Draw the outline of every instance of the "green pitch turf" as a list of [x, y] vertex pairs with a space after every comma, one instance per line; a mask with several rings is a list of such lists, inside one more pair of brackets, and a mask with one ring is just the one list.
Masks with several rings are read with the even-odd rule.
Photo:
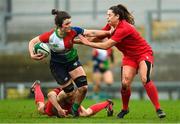
[[[119, 111], [120, 111], [120, 107], [121, 105], [120, 100], [116, 99], [113, 100], [115, 104], [114, 107], [114, 116], [110, 117], [106, 117], [106, 111], [104, 110], [94, 116], [90, 117], [86, 117], [72, 118], [73, 117], [65, 118], [57, 118], [55, 117], [51, 118], [47, 116], [43, 115], [39, 115], [37, 111], [33, 100], [31, 99], [25, 99], [18, 100], [20, 99], [16, 100], [1, 100], [0, 103], [0, 123], [140, 123], [138, 122], [145, 123], [176, 123], [180, 122], [180, 100], [176, 101], [175, 100], [170, 101], [170, 100], [165, 101], [161, 101], [161, 105], [167, 115], [167, 117], [163, 119], [160, 119], [157, 117], [153, 107], [150, 102], [151, 101], [145, 100], [131, 100], [130, 103], [130, 113], [123, 119], [118, 119], [116, 116]], [[95, 101], [90, 100], [86, 99], [88, 100], [83, 101], [83, 105], [87, 108], [89, 106], [95, 103]]]

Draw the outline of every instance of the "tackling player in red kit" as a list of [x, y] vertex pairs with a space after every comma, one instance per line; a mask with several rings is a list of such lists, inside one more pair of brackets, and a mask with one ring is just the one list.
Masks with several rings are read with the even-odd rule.
[[[75, 97], [73, 97], [77, 94], [75, 94], [76, 91], [73, 92], [75, 93], [71, 95], [72, 96], [66, 95], [66, 94], [62, 89], [58, 88], [53, 89], [53, 90], [48, 93], [48, 100], [45, 104], [44, 100], [44, 96], [41, 90], [40, 83], [40, 81], [35, 81], [32, 86], [31, 89], [32, 93], [34, 93], [35, 97], [35, 102], [37, 106], [38, 110], [41, 114], [44, 114], [49, 116], [66, 117], [70, 114], [71, 114], [72, 110], [71, 109], [74, 102]], [[79, 116], [91, 116], [95, 114], [104, 109], [108, 110], [107, 111], [107, 115], [112, 117], [113, 113], [113, 103], [110, 99], [96, 104], [95, 104], [86, 109], [81, 105], [78, 110], [79, 114]]]
[[134, 26], [134, 19], [132, 15], [128, 10], [126, 7], [121, 4], [115, 6], [113, 6], [108, 9], [107, 14], [107, 20], [108, 24], [102, 29], [104, 30], [108, 30], [112, 32], [111, 35], [106, 41], [102, 42], [89, 42], [86, 38], [81, 35], [80, 38], [81, 42], [84, 44], [95, 48], [106, 49], [116, 46], [118, 50], [122, 52], [124, 56], [122, 61], [121, 74], [122, 89], [121, 87], [122, 105], [123, 103], [122, 109], [118, 115], [117, 116], [118, 118], [122, 118], [127, 114], [129, 113], [129, 101], [131, 94], [131, 85], [134, 78], [137, 73], [137, 71], [140, 75], [141, 81], [150, 99], [153, 104], [157, 114], [159, 118], [164, 118], [166, 115], [162, 109], [161, 110], [160, 104], [158, 98], [158, 92], [156, 86], [155, 86], [153, 81], [150, 79], [153, 66], [153, 53], [152, 49], [147, 42], [138, 32]]

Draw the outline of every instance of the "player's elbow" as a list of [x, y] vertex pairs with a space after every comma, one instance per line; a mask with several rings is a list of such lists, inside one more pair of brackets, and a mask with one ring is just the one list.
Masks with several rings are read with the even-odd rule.
[[56, 93], [54, 92], [49, 92], [47, 95], [48, 99], [49, 98], [53, 96], [56, 96]]
[[110, 39], [106, 41], [101, 43], [100, 47], [103, 49], [107, 50], [108, 49], [114, 46], [115, 46], [116, 42]]

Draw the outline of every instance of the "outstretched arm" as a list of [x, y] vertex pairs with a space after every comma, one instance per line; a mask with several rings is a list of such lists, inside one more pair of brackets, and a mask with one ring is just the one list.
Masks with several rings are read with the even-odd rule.
[[102, 37], [103, 38], [111, 35], [111, 29], [110, 31], [100, 30], [89, 30], [85, 29], [83, 35], [90, 37]]
[[62, 109], [57, 100], [57, 96], [56, 92], [52, 91], [48, 93], [48, 100], [50, 100], [50, 101], [57, 110], [59, 115], [62, 116], [66, 117], [67, 115], [66, 114], [67, 110]]
[[[88, 41], [93, 42], [102, 42], [102, 39], [100, 39], [96, 37], [85, 37]], [[77, 38], [73, 40], [74, 43], [79, 44], [83, 44], [79, 38]], [[105, 39], [106, 39], [106, 38], [105, 37]], [[103, 40], [104, 40], [104, 39], [103, 38]]]
[[104, 38], [109, 36], [115, 31], [113, 27], [112, 27], [108, 30], [92, 30], [84, 29], [84, 31], [83, 35], [91, 37], [97, 37], [101, 39], [105, 39]]
[[117, 42], [111, 39], [109, 39], [103, 42], [99, 42], [97, 43], [88, 41], [84, 36], [80, 35], [78, 35], [79, 39], [80, 39], [81, 43], [87, 46], [94, 47], [94, 48], [107, 49], [115, 45]]

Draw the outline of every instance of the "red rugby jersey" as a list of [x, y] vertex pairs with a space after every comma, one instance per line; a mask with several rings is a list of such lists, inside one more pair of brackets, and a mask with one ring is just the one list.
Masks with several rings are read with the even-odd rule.
[[[141, 36], [140, 35], [133, 25], [129, 24], [127, 21], [123, 20], [119, 22], [118, 25], [113, 33], [110, 38], [111, 39], [117, 42], [117, 44], [115, 45], [124, 55], [125, 56], [134, 57], [138, 57], [138, 56], [143, 54], [147, 52], [151, 52], [152, 54], [152, 49], [145, 39]], [[105, 30], [110, 30], [110, 25], [108, 24], [102, 29]]]

